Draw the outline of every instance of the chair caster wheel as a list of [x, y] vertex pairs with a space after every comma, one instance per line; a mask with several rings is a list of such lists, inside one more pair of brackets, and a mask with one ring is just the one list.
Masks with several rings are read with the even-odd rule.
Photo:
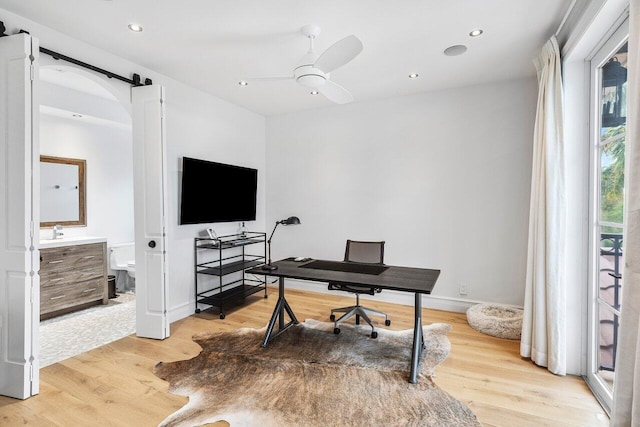
[[329, 317], [331, 321], [335, 321], [335, 315], [333, 314], [331, 314], [330, 317]]
[[269, 297], [268, 296], [266, 293], [264, 296], [265, 299]]
[[391, 322], [388, 318], [386, 321], [385, 319], [385, 326], [390, 326]]
[[220, 314], [219, 318], [221, 319], [225, 319], [226, 315], [225, 317], [225, 314]]
[[374, 330], [371, 334], [371, 338], [376, 339], [378, 335], [379, 334], [375, 331]]
[[334, 328], [333, 332], [335, 333], [333, 334], [339, 334], [340, 332], [340, 328], [336, 328], [338, 327]]
[[201, 312], [201, 309], [197, 308], [196, 310], [195, 308], [195, 313], [197, 314]]

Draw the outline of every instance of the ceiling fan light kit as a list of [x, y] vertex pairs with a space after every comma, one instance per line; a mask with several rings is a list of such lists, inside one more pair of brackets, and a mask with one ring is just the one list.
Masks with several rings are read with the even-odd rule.
[[312, 89], [311, 93], [318, 92], [334, 103], [341, 104], [352, 102], [354, 98], [346, 89], [330, 80], [330, 73], [354, 59], [363, 49], [363, 44], [356, 36], [350, 35], [336, 42], [320, 55], [314, 50], [313, 43], [316, 37], [320, 34], [321, 30], [317, 25], [309, 24], [301, 28], [301, 32], [309, 39], [309, 50], [299, 61], [293, 71], [293, 77], [272, 77], [252, 79], [258, 81], [281, 80], [293, 80], [305, 88]]
[[315, 68], [311, 65], [298, 66], [294, 71], [294, 77], [297, 83], [309, 88], [316, 88], [326, 83], [328, 77], [320, 70]]

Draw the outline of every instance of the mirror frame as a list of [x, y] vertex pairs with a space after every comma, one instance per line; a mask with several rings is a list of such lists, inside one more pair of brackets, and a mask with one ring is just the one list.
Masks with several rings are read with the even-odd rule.
[[71, 226], [86, 226], [86, 191], [85, 180], [86, 160], [81, 159], [65, 158], [40, 155], [40, 162], [74, 165], [78, 167], [78, 177], [79, 189], [78, 193], [79, 219], [76, 221], [66, 221], [44, 222], [40, 222], [40, 227], [44, 228], [47, 227], [52, 227], [56, 225]]

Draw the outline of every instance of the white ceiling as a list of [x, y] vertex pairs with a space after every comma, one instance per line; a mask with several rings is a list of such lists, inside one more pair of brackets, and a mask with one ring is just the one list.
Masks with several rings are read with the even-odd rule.
[[[326, 0], [313, 2], [301, 0], [60, 0], [0, 0], [0, 7], [25, 17], [260, 114], [270, 115], [334, 105], [321, 95], [314, 96], [293, 81], [252, 82], [244, 88], [237, 81], [257, 77], [291, 75], [293, 68], [308, 49], [308, 41], [299, 31], [306, 24], [318, 24], [322, 30], [315, 43], [316, 51], [320, 53], [337, 41], [353, 33], [363, 42], [364, 50], [354, 60], [331, 73], [331, 80], [348, 89], [358, 102], [536, 75], [532, 62], [547, 39], [555, 32], [572, 0]], [[467, 45], [468, 51], [459, 57], [444, 56], [443, 49], [456, 44]], [[133, 21], [144, 27], [143, 33], [133, 33], [126, 28]], [[467, 33], [476, 28], [485, 30], [482, 36], [472, 39]], [[408, 73], [420, 74], [418, 79], [408, 79]], [[42, 46], [47, 47], [47, 40], [39, 40]]]
[[49, 66], [40, 68], [39, 77], [43, 81], [98, 97], [114, 101], [117, 101], [116, 97], [103, 87], [88, 78], [73, 72], [73, 67], [61, 66], [51, 67]]

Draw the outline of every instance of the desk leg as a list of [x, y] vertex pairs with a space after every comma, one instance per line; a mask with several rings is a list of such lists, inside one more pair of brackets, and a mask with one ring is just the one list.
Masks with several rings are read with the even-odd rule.
[[418, 293], [415, 293], [415, 300], [414, 304], [415, 314], [414, 333], [412, 351], [411, 368], [409, 382], [413, 384], [417, 383], [418, 370], [420, 359], [424, 347], [422, 321], [422, 294]]
[[[278, 300], [273, 313], [267, 327], [264, 339], [263, 340], [262, 347], [266, 347], [271, 339], [277, 336], [293, 325], [299, 323], [296, 317], [284, 296], [284, 277], [279, 277], [279, 293]], [[285, 324], [284, 314], [286, 311], [291, 320], [290, 322]], [[276, 321], [278, 321], [278, 330], [274, 333], [273, 329], [274, 329]]]

